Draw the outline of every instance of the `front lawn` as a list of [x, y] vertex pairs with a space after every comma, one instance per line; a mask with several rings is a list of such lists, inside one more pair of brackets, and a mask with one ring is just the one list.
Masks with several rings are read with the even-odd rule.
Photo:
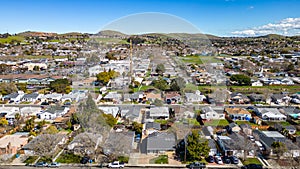
[[31, 164], [35, 162], [38, 158], [38, 156], [31, 156], [27, 158], [24, 162], [24, 163], [29, 164]]
[[229, 122], [225, 119], [221, 119], [219, 120], [213, 120], [207, 121], [203, 124], [206, 126], [225, 126], [229, 125]]
[[257, 124], [249, 122], [249, 121], [236, 120], [235, 123], [239, 125], [244, 124], [249, 124], [251, 126], [259, 126]]
[[161, 155], [158, 157], [154, 158], [149, 161], [150, 164], [168, 164], [168, 156], [166, 155]]
[[63, 163], [80, 163], [81, 158], [82, 157], [71, 153], [62, 153], [56, 160], [56, 162]]
[[261, 162], [256, 158], [247, 158], [247, 160], [243, 161], [244, 166], [245, 165], [252, 164], [261, 164]]

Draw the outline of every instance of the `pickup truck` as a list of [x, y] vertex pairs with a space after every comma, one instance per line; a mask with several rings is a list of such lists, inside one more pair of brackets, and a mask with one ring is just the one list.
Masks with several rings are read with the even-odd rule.
[[108, 168], [124, 168], [124, 163], [118, 161], [114, 161], [114, 162], [108, 164]]

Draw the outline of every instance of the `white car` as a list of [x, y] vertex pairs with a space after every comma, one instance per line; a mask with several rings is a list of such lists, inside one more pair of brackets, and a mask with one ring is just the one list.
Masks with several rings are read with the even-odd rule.
[[222, 158], [219, 156], [215, 156], [215, 160], [217, 164], [223, 164]]
[[122, 163], [118, 161], [114, 161], [114, 162], [108, 164], [108, 168], [124, 168], [124, 163]]

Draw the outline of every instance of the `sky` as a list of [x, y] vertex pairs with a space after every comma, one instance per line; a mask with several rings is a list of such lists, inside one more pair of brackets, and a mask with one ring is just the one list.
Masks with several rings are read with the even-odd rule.
[[[1, 17], [0, 24], [0, 33], [17, 33], [27, 31], [56, 32], [59, 33], [74, 32], [95, 33], [106, 28], [114, 28], [112, 25], [122, 26], [130, 16], [137, 16], [137, 14], [149, 13], [162, 14], [161, 16], [171, 16], [170, 26], [167, 18], [157, 16], [150, 18], [139, 18], [134, 20], [135, 24], [134, 28], [138, 25], [145, 25], [152, 26], [154, 21], [159, 21], [164, 29], [154, 30], [155, 31], [173, 31], [184, 31], [181, 29], [170, 29], [184, 24], [188, 27], [198, 28], [199, 32], [221, 36], [255, 36], [272, 33], [276, 33], [286, 35], [300, 35], [300, 0], [150, 0], [54, 0], [0, 0], [1, 9], [0, 12]], [[177, 18], [178, 24], [173, 24]], [[140, 32], [129, 32], [132, 33], [142, 33]], [[149, 32], [148, 29], [143, 32]], [[142, 31], [138, 29], [135, 31]]]

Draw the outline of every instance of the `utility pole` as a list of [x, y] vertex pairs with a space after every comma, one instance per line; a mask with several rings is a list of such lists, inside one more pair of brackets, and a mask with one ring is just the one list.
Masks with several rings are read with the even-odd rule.
[[132, 39], [130, 39], [130, 84], [133, 85], [133, 68], [132, 53]]

